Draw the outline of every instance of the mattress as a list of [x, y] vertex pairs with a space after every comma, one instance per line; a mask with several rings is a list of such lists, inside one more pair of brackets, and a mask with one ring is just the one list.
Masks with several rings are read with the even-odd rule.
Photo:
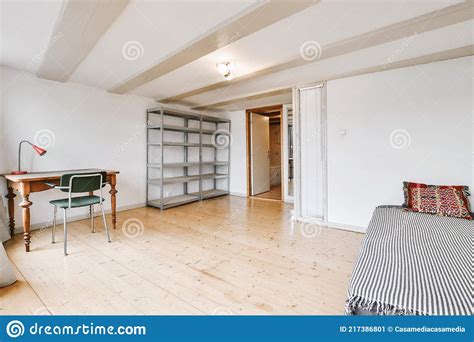
[[345, 309], [346, 314], [405, 315], [472, 315], [474, 302], [474, 221], [432, 215], [407, 211], [400, 207], [383, 206], [376, 208], [369, 226], [351, 277]]

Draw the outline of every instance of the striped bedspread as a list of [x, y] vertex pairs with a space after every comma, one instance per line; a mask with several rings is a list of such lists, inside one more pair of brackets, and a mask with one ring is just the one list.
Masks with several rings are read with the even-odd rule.
[[472, 315], [474, 302], [474, 222], [462, 219], [435, 216], [427, 214], [408, 212], [399, 207], [377, 207], [371, 221], [350, 281], [345, 311], [349, 315], [368, 311], [372, 314], [385, 315]]

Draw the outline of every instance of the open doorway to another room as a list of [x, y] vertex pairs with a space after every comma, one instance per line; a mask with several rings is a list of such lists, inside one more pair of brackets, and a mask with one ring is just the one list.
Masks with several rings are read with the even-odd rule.
[[257, 198], [273, 200], [282, 200], [282, 121], [281, 123], [283, 106], [278, 104], [277, 106], [272, 106], [247, 110], [247, 135], [248, 139], [247, 143], [248, 175], [248, 192], [249, 196]]

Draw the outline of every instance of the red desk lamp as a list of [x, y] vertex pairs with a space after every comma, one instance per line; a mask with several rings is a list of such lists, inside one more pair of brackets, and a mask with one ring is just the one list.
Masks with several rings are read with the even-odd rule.
[[18, 160], [18, 171], [14, 171], [10, 174], [15, 175], [27, 174], [29, 172], [25, 171], [21, 171], [20, 162], [21, 164], [21, 151], [22, 145], [23, 143], [27, 143], [32, 146], [33, 149], [37, 152], [39, 156], [43, 156], [47, 151], [44, 149], [26, 140], [24, 140], [19, 143]]

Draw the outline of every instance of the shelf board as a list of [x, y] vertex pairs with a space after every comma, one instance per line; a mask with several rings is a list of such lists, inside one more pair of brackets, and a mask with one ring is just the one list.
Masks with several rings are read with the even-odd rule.
[[228, 119], [227, 119], [210, 116], [206, 115], [202, 115], [202, 121], [206, 122], [219, 123], [229, 123], [232, 121]]
[[[180, 163], [165, 163], [164, 165], [165, 169], [166, 167], [170, 168], [187, 167], [195, 167], [200, 165], [200, 163], [198, 162], [182, 162]], [[149, 162], [148, 167], [156, 168], [160, 168], [162, 164], [158, 163], [150, 163]]]
[[212, 135], [217, 131], [213, 129], [211, 129], [213, 130], [209, 129], [202, 129], [202, 134], [207, 134]]
[[228, 178], [229, 176], [228, 174], [212, 173], [210, 174], [204, 174], [202, 175], [202, 179], [206, 179], [204, 180], [211, 179], [219, 179]]
[[[165, 169], [167, 167], [171, 168], [186, 167], [197, 167], [201, 164], [198, 162], [179, 162], [175, 163], [165, 163], [164, 165]], [[228, 162], [220, 161], [211, 161], [207, 162], [202, 162], [202, 165], [210, 166], [214, 165], [219, 166], [225, 166], [229, 164]], [[149, 163], [147, 166], [151, 168], [160, 168], [162, 164], [158, 163]]]
[[[196, 133], [196, 134], [200, 133], [200, 129], [198, 128], [187, 127], [181, 126], [167, 125], [163, 125], [163, 129], [165, 130], [172, 131], [187, 133]], [[147, 128], [150, 129], [161, 129], [161, 125], [148, 125]]]
[[[199, 147], [199, 143], [193, 143], [175, 142], [164, 142], [163, 145], [166, 146], [174, 146], [191, 147]], [[161, 144], [159, 143], [148, 143], [149, 146], [161, 146]]]
[[[168, 177], [164, 177], [163, 180], [163, 184], [182, 183], [194, 181], [199, 181], [199, 175], [194, 175], [190, 176], [184, 176]], [[160, 181], [159, 177], [154, 179], [149, 179], [147, 183], [155, 185], [160, 185]]]
[[[218, 130], [210, 129], [202, 129], [202, 131], [198, 128], [180, 126], [168, 125], [163, 125], [164, 130], [180, 132], [187, 133], [194, 133], [198, 134], [198, 133], [202, 132], [202, 134], [212, 135]], [[148, 125], [147, 128], [150, 129], [161, 129], [161, 125]]]
[[[199, 200], [199, 195], [187, 194], [189, 195], [180, 195], [168, 197], [163, 199], [163, 204], [164, 208], [168, 208], [171, 207], [188, 203], [194, 202]], [[147, 205], [148, 205], [161, 208], [161, 199], [154, 199], [156, 200], [151, 200], [147, 201]]]
[[[192, 147], [199, 147], [199, 143], [192, 143], [174, 142], [164, 142], [163, 145], [166, 146], [173, 146]], [[215, 148], [217, 147], [212, 144], [202, 144], [202, 147], [205, 148]], [[159, 146], [162, 144], [158, 143], [148, 143], [149, 146]]]
[[206, 161], [202, 162], [202, 165], [209, 165], [224, 166], [229, 165], [229, 163], [224, 161]]
[[[203, 199], [215, 197], [220, 196], [227, 195], [230, 193], [226, 190], [216, 189], [209, 189], [211, 190], [206, 190], [202, 191], [202, 197]], [[192, 193], [189, 195], [199, 195], [199, 192], [194, 192], [196, 193]]]
[[152, 108], [147, 110], [148, 113], [159, 114], [159, 115], [163, 114], [167, 116], [171, 116], [175, 117], [192, 119], [196, 120], [200, 120], [202, 117], [202, 121], [216, 123], [229, 123], [232, 121], [229, 119], [222, 118], [206, 115], [202, 115], [199, 113], [195, 113], [176, 109], [164, 107], [158, 107]]
[[[167, 177], [163, 178], [163, 184], [180, 183], [182, 183], [194, 181], [199, 181], [199, 175], [194, 175], [190, 176], [185, 176]], [[216, 179], [222, 179], [227, 178], [230, 176], [228, 174], [214, 173], [211, 173], [207, 174], [203, 174], [202, 177], [203, 180]], [[148, 183], [154, 185], [160, 185], [160, 178], [153, 178], [155, 179], [150, 179], [149, 178]]]
[[169, 108], [159, 107], [155, 107], [157, 108], [152, 108], [147, 110], [148, 113], [159, 114], [163, 114], [167, 116], [171, 116], [175, 117], [192, 119], [196, 120], [200, 120], [200, 116], [202, 116], [198, 113], [194, 113], [175, 109]]

